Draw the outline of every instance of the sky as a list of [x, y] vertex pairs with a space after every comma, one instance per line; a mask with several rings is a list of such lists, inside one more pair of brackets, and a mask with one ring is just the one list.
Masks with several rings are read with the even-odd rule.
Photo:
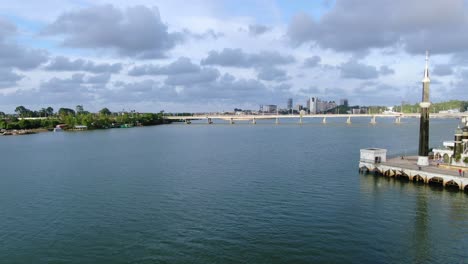
[[235, 108], [258, 110], [260, 105], [273, 104], [285, 109], [288, 98], [293, 98], [295, 104], [306, 104], [307, 98], [312, 96], [327, 101], [337, 101], [346, 97], [351, 105], [398, 105], [403, 101], [413, 103], [420, 102], [426, 50], [430, 52], [431, 101], [468, 100], [468, 0], [300, 0], [296, 1], [264, 0], [160, 0], [109, 1], [99, 0], [19, 0], [0, 2], [0, 111], [12, 113], [17, 106], [22, 105], [33, 110], [51, 106], [55, 108], [83, 105], [86, 111], [96, 111], [107, 106], [111, 111], [132, 110], [143, 112], [202, 112], [231, 111]]

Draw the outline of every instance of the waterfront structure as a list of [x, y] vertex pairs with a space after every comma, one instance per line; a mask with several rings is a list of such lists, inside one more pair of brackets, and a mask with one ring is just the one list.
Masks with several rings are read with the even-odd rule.
[[[430, 116], [429, 111], [430, 104], [429, 99], [429, 85], [430, 83], [428, 65], [428, 53], [426, 53], [426, 61], [424, 75], [422, 82], [423, 85], [420, 120], [419, 142], [418, 157], [400, 157], [387, 160], [386, 155], [386, 150], [374, 148], [361, 149], [359, 168], [360, 172], [372, 172], [386, 176], [393, 177], [406, 178], [411, 181], [428, 183], [440, 184], [447, 187], [454, 187], [463, 190], [468, 191], [468, 178], [465, 177], [465, 171], [468, 166], [468, 117], [463, 117], [462, 121], [465, 127], [457, 129], [455, 133], [455, 140], [444, 142], [445, 149], [433, 149], [434, 159], [430, 165], [429, 156], [429, 120]], [[445, 163], [441, 163], [443, 157]]]
[[416, 164], [418, 157], [399, 157], [386, 160], [386, 149], [372, 148], [367, 149], [361, 149], [359, 167], [359, 171], [366, 173], [372, 172], [372, 173], [395, 178], [406, 179], [410, 181], [431, 184], [441, 185], [447, 187], [456, 188], [460, 190], [468, 191], [468, 178], [461, 175], [461, 169], [455, 169], [433, 166], [422, 167]]
[[419, 141], [418, 160], [417, 164], [420, 166], [428, 166], [429, 164], [429, 108], [431, 104], [429, 100], [429, 93], [430, 95], [429, 87], [430, 83], [428, 65], [429, 56], [427, 51], [426, 53], [426, 62], [425, 66], [424, 77], [422, 81], [423, 86], [422, 95], [422, 100], [420, 104], [421, 110], [420, 120]]
[[453, 141], [443, 141], [443, 148], [437, 148], [433, 149], [434, 158], [437, 162], [449, 164], [455, 166], [468, 167], [468, 150], [468, 122], [465, 122], [464, 127], [461, 128], [459, 127], [456, 129]]

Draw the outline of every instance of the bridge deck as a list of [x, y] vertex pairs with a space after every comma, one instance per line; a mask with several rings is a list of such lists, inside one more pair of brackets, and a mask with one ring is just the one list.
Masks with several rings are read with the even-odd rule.
[[[211, 115], [204, 115], [182, 116], [165, 116], [164, 118], [172, 120], [183, 120], [206, 119], [220, 119], [227, 120], [231, 119], [235, 120], [272, 119], [282, 119], [297, 118], [295, 119], [304, 118], [354, 118], [365, 117], [372, 118], [376, 117], [381, 118], [420, 118], [420, 113], [408, 114], [394, 113], [396, 114], [318, 114], [296, 115], [217, 115], [219, 114]], [[468, 113], [463, 113], [441, 114], [433, 113], [435, 114], [430, 114], [430, 118], [463, 118], [468, 119]]]

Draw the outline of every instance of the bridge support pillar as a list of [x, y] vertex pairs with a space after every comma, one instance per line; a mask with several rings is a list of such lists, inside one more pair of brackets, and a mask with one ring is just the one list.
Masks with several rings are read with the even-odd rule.
[[322, 121], [323, 124], [326, 124], [327, 123], [326, 118], [325, 116]]
[[372, 116], [370, 123], [370, 124], [375, 125], [376, 123], [376, 117], [374, 116]]
[[346, 123], [349, 124], [351, 124], [351, 117], [350, 115], [347, 119]]

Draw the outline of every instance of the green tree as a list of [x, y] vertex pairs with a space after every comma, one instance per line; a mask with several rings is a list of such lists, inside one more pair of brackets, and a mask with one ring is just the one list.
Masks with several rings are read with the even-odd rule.
[[76, 110], [76, 114], [80, 114], [84, 112], [84, 109], [82, 105], [77, 105], [75, 109]]
[[102, 115], [108, 116], [112, 114], [112, 113], [108, 108], [104, 108], [102, 109], [98, 112]]
[[40, 108], [42, 109], [38, 111], [39, 117], [47, 117], [47, 112], [46, 108]]
[[33, 112], [25, 107], [23, 106], [19, 106], [15, 108], [15, 113], [19, 115], [21, 117], [29, 117], [31, 116]]
[[49, 107], [46, 108], [47, 116], [53, 116], [54, 112], [54, 109], [53, 108], [49, 106]]
[[73, 109], [67, 108], [60, 108], [58, 111], [58, 115], [62, 117], [69, 115], [75, 116], [73, 115], [75, 115], [75, 111]]

